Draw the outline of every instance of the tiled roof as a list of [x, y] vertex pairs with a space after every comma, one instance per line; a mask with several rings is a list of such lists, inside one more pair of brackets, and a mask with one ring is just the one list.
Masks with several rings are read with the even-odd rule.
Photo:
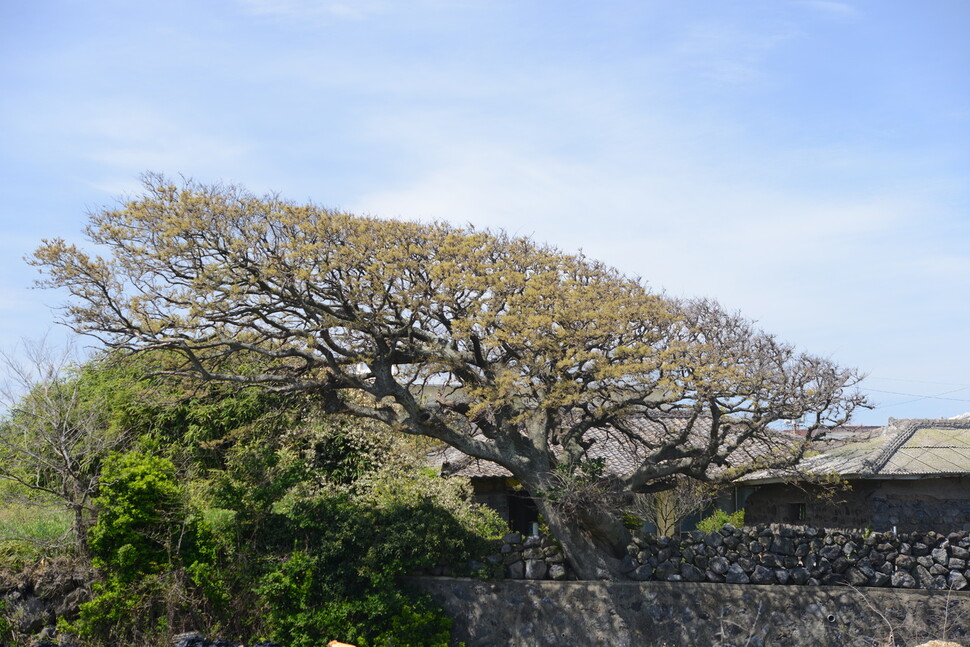
[[[970, 419], [922, 420], [890, 420], [889, 424], [880, 428], [858, 428], [857, 432], [841, 439], [819, 442], [816, 446], [820, 453], [805, 459], [796, 467], [798, 472], [817, 475], [836, 474], [845, 478], [908, 478], [970, 475]], [[763, 471], [746, 476], [742, 480], [748, 483], [764, 483], [782, 480], [792, 475], [778, 472]]]
[[[584, 439], [594, 441], [586, 456], [590, 459], [604, 458], [607, 473], [622, 477], [631, 474], [647, 460], [650, 453], [650, 446], [656, 447], [679, 442], [679, 437], [688, 419], [682, 416], [668, 414], [652, 419], [644, 417], [629, 419], [624, 422], [624, 426], [638, 437], [637, 443], [613, 428], [593, 429], [586, 432]], [[433, 463], [440, 466], [442, 474], [476, 478], [487, 477], [512, 477], [511, 473], [503, 467], [489, 461], [470, 457], [451, 446], [435, 451], [430, 458]], [[776, 432], [770, 442], [748, 443], [734, 452], [727, 460], [732, 465], [747, 464], [775, 450], [789, 446], [798, 437], [786, 432]], [[688, 442], [704, 442], [707, 420], [698, 420]]]

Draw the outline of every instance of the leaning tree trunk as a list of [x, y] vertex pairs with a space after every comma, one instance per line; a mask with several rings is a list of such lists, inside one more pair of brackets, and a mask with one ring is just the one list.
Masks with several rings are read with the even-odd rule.
[[574, 512], [567, 512], [553, 502], [540, 498], [535, 501], [554, 538], [558, 540], [572, 569], [580, 579], [597, 580], [614, 580], [625, 579], [621, 564], [631, 537], [617, 511], [590, 506]]

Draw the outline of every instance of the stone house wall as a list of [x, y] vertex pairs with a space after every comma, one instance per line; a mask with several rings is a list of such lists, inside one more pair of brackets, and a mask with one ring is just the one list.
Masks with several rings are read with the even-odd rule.
[[829, 498], [819, 496], [820, 491], [810, 486], [771, 484], [761, 486], [746, 498], [744, 504], [746, 522], [751, 524], [770, 523], [795, 523], [818, 527], [849, 528], [868, 528], [881, 531], [913, 532], [920, 529], [933, 528], [940, 532], [970, 531], [970, 478], [950, 477], [926, 479], [856, 480], [848, 482], [849, 488], [836, 492]]

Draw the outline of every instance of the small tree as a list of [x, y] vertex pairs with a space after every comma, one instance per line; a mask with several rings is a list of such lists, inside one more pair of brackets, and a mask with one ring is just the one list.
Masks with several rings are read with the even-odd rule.
[[[404, 432], [436, 438], [470, 455], [503, 465], [533, 494], [555, 489], [558, 475], [585, 464], [598, 430], [639, 449], [640, 464], [610, 485], [626, 492], [663, 488], [677, 474], [706, 482], [727, 480], [753, 467], [748, 449], [757, 444], [761, 467], [795, 462], [816, 430], [844, 423], [864, 399], [853, 388], [859, 376], [826, 359], [799, 353], [710, 301], [680, 301], [649, 291], [644, 284], [598, 262], [501, 233], [358, 217], [313, 206], [293, 205], [274, 196], [259, 198], [234, 187], [175, 184], [150, 174], [142, 196], [91, 215], [87, 236], [109, 254], [97, 258], [59, 239], [44, 242], [31, 261], [48, 274], [44, 285], [64, 288], [73, 296], [65, 321], [80, 332], [97, 336], [109, 347], [129, 350], [170, 349], [182, 357], [164, 371], [280, 391], [316, 393], [328, 409], [377, 420]], [[600, 505], [580, 505], [564, 515], [562, 508], [541, 497], [538, 508], [582, 577], [617, 577], [629, 535], [618, 510]], [[228, 358], [259, 358], [263, 372], [244, 374], [222, 370]], [[805, 419], [805, 439], [775, 433], [776, 422]], [[644, 419], [659, 423], [648, 435], [637, 422]]]
[[86, 531], [93, 518], [92, 498], [96, 492], [101, 461], [124, 437], [107, 429], [104, 423], [105, 400], [102, 393], [93, 387], [84, 374], [92, 367], [83, 368], [75, 361], [70, 349], [58, 351], [43, 343], [25, 343], [19, 359], [10, 354], [0, 353], [0, 361], [5, 373], [1, 397], [5, 412], [0, 424], [0, 479], [15, 482], [36, 496], [26, 498], [27, 504], [40, 504], [52, 497], [72, 513], [72, 533], [75, 544], [83, 549], [86, 544]]
[[664, 536], [673, 536], [680, 530], [680, 526], [685, 518], [708, 507], [715, 498], [715, 492], [705, 484], [685, 478], [673, 479], [672, 487], [654, 492], [635, 495], [634, 502], [629, 511], [654, 525], [658, 534]]

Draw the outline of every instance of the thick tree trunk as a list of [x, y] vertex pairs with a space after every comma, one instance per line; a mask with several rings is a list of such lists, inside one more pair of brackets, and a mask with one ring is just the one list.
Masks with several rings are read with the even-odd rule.
[[622, 518], [617, 512], [606, 509], [588, 509], [576, 514], [566, 514], [552, 502], [538, 498], [537, 505], [554, 538], [560, 542], [571, 567], [580, 579], [599, 580], [616, 580], [625, 579], [621, 564], [631, 537], [629, 532], [622, 523]]

